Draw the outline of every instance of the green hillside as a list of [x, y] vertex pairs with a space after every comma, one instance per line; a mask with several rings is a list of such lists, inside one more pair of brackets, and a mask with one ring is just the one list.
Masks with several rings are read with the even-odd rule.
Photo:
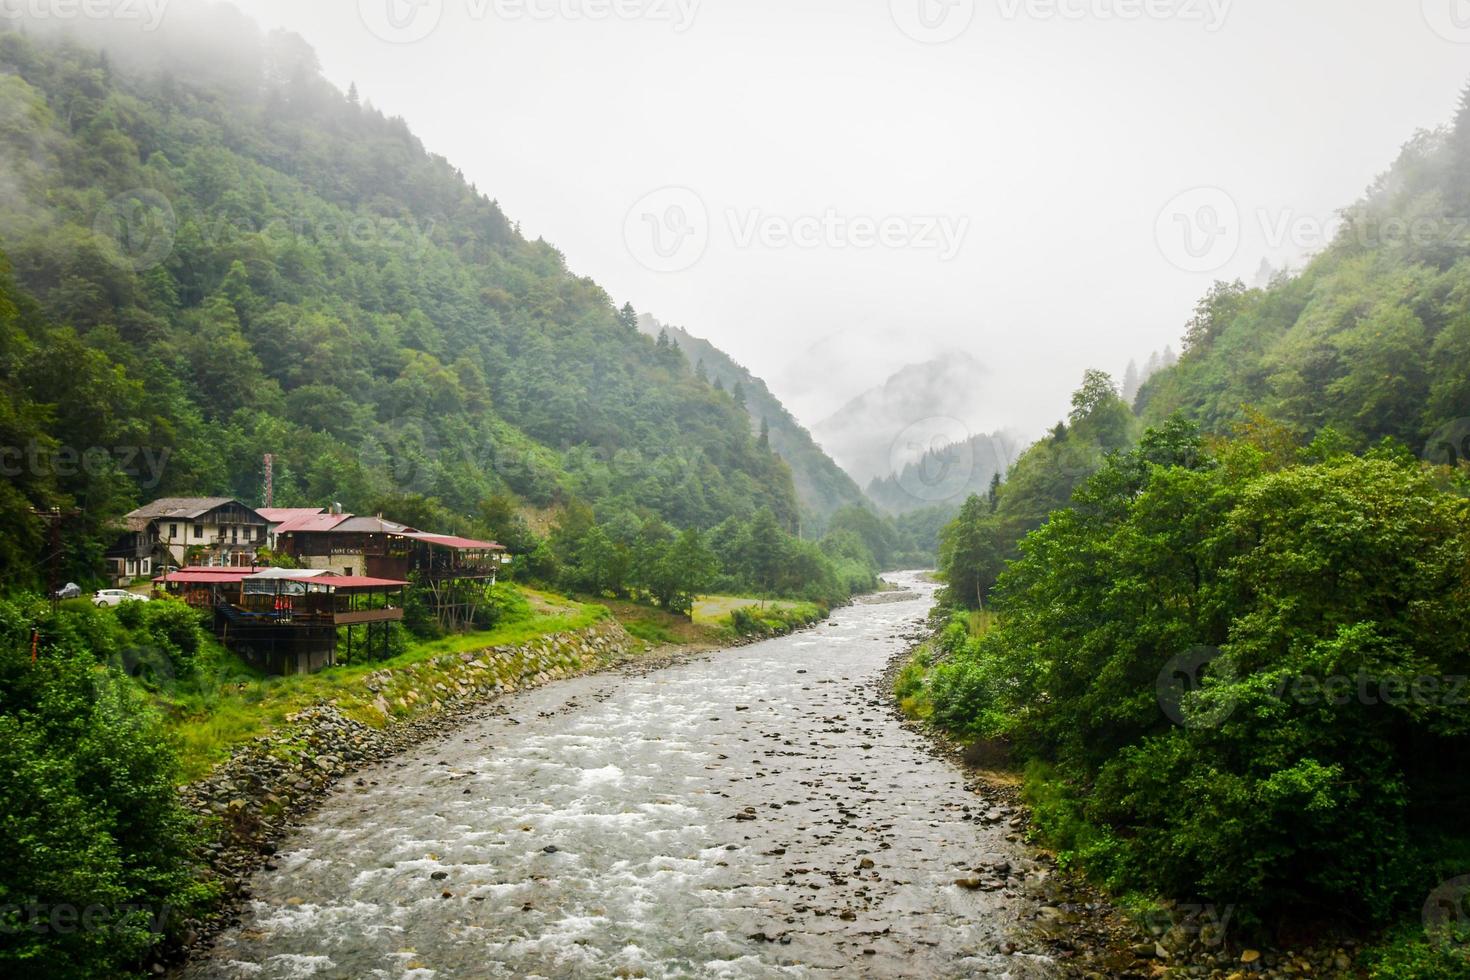
[[995, 494], [972, 497], [941, 537], [951, 619], [932, 658], [913, 666], [905, 695], [913, 708], [963, 737], [1007, 743], [1022, 764], [1039, 837], [1108, 889], [1147, 899], [1208, 902], [1233, 909], [1255, 934], [1357, 934], [1376, 926], [1361, 963], [1370, 977], [1465, 977], [1463, 921], [1426, 931], [1425, 895], [1463, 870], [1470, 845], [1462, 818], [1470, 793], [1461, 759], [1470, 744], [1463, 697], [1440, 695], [1434, 684], [1460, 685], [1470, 667], [1470, 462], [1470, 93], [1453, 128], [1414, 137], [1390, 171], [1350, 210], [1334, 243], [1297, 275], [1281, 275], [1265, 289], [1219, 282], [1188, 323], [1183, 357], [1143, 385], [1131, 413], [1108, 376], [1090, 371], [1066, 421], [1019, 458]]
[[1344, 224], [1334, 243], [1297, 275], [1280, 277], [1267, 289], [1249, 289], [1239, 282], [1218, 284], [1200, 304], [1187, 329], [1184, 353], [1177, 366], [1154, 377], [1141, 390], [1137, 404], [1144, 420], [1153, 424], [1179, 411], [1211, 432], [1225, 432], [1257, 410], [1307, 436], [1330, 426], [1360, 449], [1390, 436], [1419, 453], [1433, 453], [1443, 463], [1449, 442], [1464, 459], [1465, 419], [1470, 416], [1470, 142], [1469, 97], [1450, 128], [1417, 134], [1364, 198], [1344, 213]]
[[745, 406], [756, 430], [766, 425], [770, 448], [791, 467], [806, 533], [818, 534], [827, 526], [834, 513], [847, 506], [867, 506], [868, 502], [854, 480], [827, 455], [763, 381], [708, 341], [693, 335], [683, 328], [665, 326], [645, 313], [640, 319], [641, 330], [655, 338], [664, 331], [697, 370], [703, 365], [703, 376], [727, 391]]
[[799, 514], [790, 469], [756, 438], [735, 398], [698, 378], [685, 358], [638, 333], [634, 312], [570, 269], [554, 246], [524, 238], [499, 206], [421, 144], [405, 125], [324, 81], [312, 51], [294, 35], [266, 35], [229, 8], [214, 7], [200, 21], [181, 16], [105, 55], [89, 43], [33, 38], [0, 23], [0, 268], [4, 445], [32, 447], [1, 493], [6, 579], [25, 582], [44, 533], [30, 507], [78, 509], [64, 532], [74, 569], [93, 567], [103, 523], [144, 499], [165, 494], [224, 494], [260, 501], [263, 454], [274, 453], [277, 506], [341, 504], [359, 512], [390, 509], [408, 520], [465, 529], [486, 499], [507, 495], [542, 508], [580, 499], [603, 517], [627, 512], [701, 530], [770, 507], [781, 526], [795, 530]]

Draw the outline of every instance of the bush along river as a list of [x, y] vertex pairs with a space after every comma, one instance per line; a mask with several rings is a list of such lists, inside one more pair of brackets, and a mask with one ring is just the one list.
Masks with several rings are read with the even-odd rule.
[[358, 772], [280, 843], [271, 863], [251, 877], [241, 919], [183, 969], [186, 977], [296, 978], [972, 976], [1043, 977], [1063, 972], [1032, 936], [1048, 872], [1019, 841], [1011, 810], [978, 800], [961, 770], [894, 715], [884, 671], [918, 633], [933, 602], [933, 587], [915, 573], [891, 576], [901, 590], [863, 599], [806, 632], [674, 663], [573, 678], [503, 698], [445, 738]]

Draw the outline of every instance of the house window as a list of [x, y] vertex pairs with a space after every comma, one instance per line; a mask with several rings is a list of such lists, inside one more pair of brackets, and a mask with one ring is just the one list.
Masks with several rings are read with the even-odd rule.
[[348, 577], [353, 577], [353, 566], [344, 566], [344, 575]]
[[231, 527], [231, 543], [238, 543], [238, 527]]
[[175, 539], [178, 535], [178, 524], [169, 524], [169, 539]]
[[193, 529], [195, 539], [202, 539], [204, 535], [204, 527], [201, 525], [195, 525]]

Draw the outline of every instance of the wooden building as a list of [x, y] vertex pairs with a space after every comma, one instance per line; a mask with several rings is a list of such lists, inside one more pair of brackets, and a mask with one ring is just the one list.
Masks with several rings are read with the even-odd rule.
[[282, 523], [275, 532], [279, 549], [302, 567], [330, 570], [344, 576], [362, 575], [408, 580], [423, 591], [436, 618], [446, 630], [458, 631], [470, 628], [485, 599], [485, 588], [496, 583], [498, 574], [509, 558], [507, 550], [497, 543], [423, 531], [379, 517], [363, 517], [346, 514], [315, 513]]
[[164, 590], [213, 613], [215, 631], [227, 647], [258, 668], [274, 674], [312, 673], [336, 664], [340, 629], [345, 637], [348, 656], [387, 657], [392, 623], [402, 622], [408, 581], [336, 574], [328, 570], [194, 567], [159, 577], [155, 582]]
[[121, 577], [131, 570], [137, 574], [147, 575], [155, 568], [181, 568], [191, 564], [248, 566], [254, 563], [257, 551], [265, 545], [268, 522], [257, 512], [234, 498], [199, 497], [195, 498], [160, 498], [124, 516], [119, 538], [106, 554], [116, 576]]

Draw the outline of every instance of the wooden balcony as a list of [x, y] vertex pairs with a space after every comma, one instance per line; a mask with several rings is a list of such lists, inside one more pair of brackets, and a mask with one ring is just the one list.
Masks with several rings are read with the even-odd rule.
[[334, 617], [334, 623], [338, 626], [348, 626], [384, 622], [401, 622], [404, 617], [404, 611], [400, 608], [388, 608], [343, 612], [337, 612]]

